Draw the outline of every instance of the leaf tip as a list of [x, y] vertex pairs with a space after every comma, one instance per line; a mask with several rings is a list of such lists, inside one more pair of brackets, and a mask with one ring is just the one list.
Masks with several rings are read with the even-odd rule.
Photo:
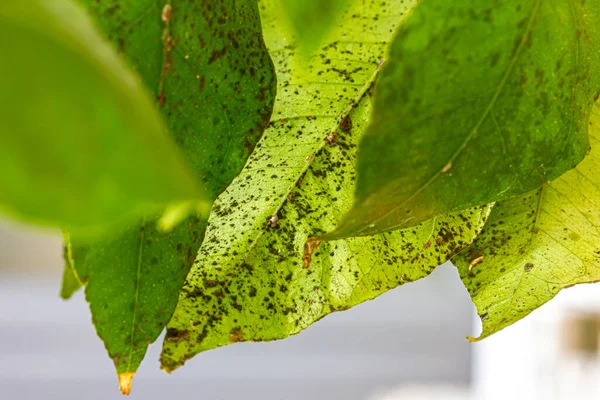
[[131, 391], [131, 386], [132, 380], [135, 374], [135, 372], [126, 372], [118, 375], [119, 384], [120, 390], [123, 395], [129, 395]]
[[466, 338], [469, 342], [474, 343], [480, 342], [484, 337], [481, 336], [476, 338], [471, 336], [467, 336]]

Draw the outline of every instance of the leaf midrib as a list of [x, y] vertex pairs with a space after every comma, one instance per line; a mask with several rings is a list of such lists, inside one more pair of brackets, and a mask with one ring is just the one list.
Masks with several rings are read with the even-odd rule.
[[136, 323], [140, 289], [141, 269], [143, 255], [145, 231], [146, 219], [144, 218], [142, 222], [140, 237], [140, 243], [138, 249], [138, 258], [135, 285], [135, 291], [132, 322], [131, 337], [129, 357], [127, 367], [127, 372], [135, 372], [131, 370], [131, 363], [133, 352], [134, 347], [135, 329]]
[[[140, 241], [138, 249], [138, 258], [135, 283], [135, 292], [133, 308], [131, 335], [129, 357], [127, 361], [127, 365], [126, 372], [136, 372], [131, 370], [132, 358], [134, 349], [136, 326], [139, 300], [141, 276], [141, 268], [143, 260], [145, 238], [146, 221], [146, 217], [143, 217], [140, 231]], [[158, 96], [159, 98], [164, 90], [164, 83], [166, 76], [166, 63], [168, 62], [169, 52], [173, 49], [168, 49], [167, 41], [170, 35], [170, 19], [164, 22], [164, 28], [161, 36], [161, 40], [163, 48], [163, 61], [161, 65], [161, 72], [158, 84]], [[171, 1], [167, 1], [165, 5], [171, 5]], [[144, 15], [142, 15], [137, 21], [141, 21]]]

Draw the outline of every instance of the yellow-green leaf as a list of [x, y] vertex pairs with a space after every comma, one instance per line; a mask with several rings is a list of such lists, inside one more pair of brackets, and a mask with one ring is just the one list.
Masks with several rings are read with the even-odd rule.
[[512, 324], [553, 298], [561, 289], [578, 284], [600, 281], [600, 109], [596, 106], [591, 117], [590, 130], [591, 151], [577, 167], [539, 189], [498, 203], [493, 209], [484, 230], [471, 247], [464, 251], [454, 261], [478, 311], [483, 324], [483, 331], [477, 340], [484, 338]]

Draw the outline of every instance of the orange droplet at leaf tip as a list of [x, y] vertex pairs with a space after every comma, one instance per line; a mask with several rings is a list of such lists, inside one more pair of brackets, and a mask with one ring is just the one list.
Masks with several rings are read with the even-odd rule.
[[121, 391], [123, 395], [129, 395], [131, 391], [131, 386], [132, 380], [135, 374], [135, 372], [126, 372], [118, 375], [119, 385]]

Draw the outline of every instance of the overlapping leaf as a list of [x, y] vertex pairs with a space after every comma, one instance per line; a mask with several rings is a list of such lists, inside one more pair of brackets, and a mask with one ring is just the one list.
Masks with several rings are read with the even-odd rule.
[[286, 13], [296, 34], [297, 45], [299, 50], [306, 56], [319, 48], [331, 28], [334, 27], [345, 8], [351, 3], [351, 0], [282, 0], [282, 6]]
[[365, 238], [355, 238], [322, 244], [313, 254], [311, 262], [303, 258], [303, 250], [308, 237], [333, 228], [351, 204], [355, 178], [354, 164], [358, 142], [368, 122], [371, 106], [369, 92], [392, 34], [414, 2], [397, 1], [357, 1], [345, 13], [332, 41], [318, 52], [311, 63], [310, 74], [301, 81], [289, 68], [296, 54], [292, 39], [278, 26], [276, 0], [260, 2], [267, 43], [278, 73], [279, 91], [271, 124], [241, 173], [215, 203], [206, 236], [183, 290], [175, 313], [168, 326], [161, 359], [164, 370], [172, 371], [198, 352], [237, 342], [280, 339], [295, 334], [331, 312], [346, 309], [404, 283], [423, 277], [471, 242], [485, 220], [488, 211], [486, 207], [439, 217], [412, 229]]
[[[257, 3], [252, 0], [229, 0], [216, 3], [207, 0], [191, 2], [132, 1], [110, 0], [95, 1], [89, 0], [86, 4], [110, 38], [139, 72], [147, 85], [155, 91], [157, 100], [165, 114], [173, 137], [183, 150], [189, 163], [206, 185], [210, 198], [214, 199], [240, 170], [268, 122], [272, 110], [275, 86], [275, 75], [263, 41]], [[84, 244], [75, 236], [71, 236], [72, 259], [77, 270], [87, 283], [86, 292], [98, 334], [103, 340], [121, 378], [122, 389], [127, 393], [129, 382], [144, 356], [147, 346], [156, 339], [170, 318], [186, 275], [194, 259], [203, 237], [206, 220], [191, 216], [171, 232], [165, 233], [157, 231], [157, 215], [150, 215], [116, 237], [108, 237], [92, 244]]]
[[473, 245], [454, 260], [483, 322], [483, 331], [479, 339], [484, 338], [516, 322], [551, 299], [562, 289], [577, 284], [600, 281], [600, 110], [596, 105], [591, 118], [590, 138], [592, 150], [582, 163], [556, 180], [548, 183], [538, 190], [500, 202], [492, 210], [488, 223]]
[[0, 118], [2, 122], [0, 129], [0, 210], [31, 222], [68, 228], [93, 236], [110, 228], [118, 221], [139, 216], [142, 211], [159, 209], [169, 202], [187, 200], [203, 200], [206, 210], [211, 203], [185, 165], [179, 151], [169, 139], [164, 122], [137, 77], [126, 68], [117, 55], [95, 30], [83, 11], [69, 0], [27, 0], [15, 2], [4, 1], [0, 6], [0, 52], [4, 55], [0, 67]]
[[546, 181], [556, 178], [582, 160], [588, 148], [587, 124], [594, 97], [600, 89], [600, 2], [596, 0], [581, 2], [557, 0], [467, 1], [427, 0], [419, 5], [392, 44], [390, 59], [376, 88], [375, 107], [371, 125], [360, 146], [356, 204], [329, 239], [368, 234], [409, 227], [437, 215], [522, 194], [540, 187]]

